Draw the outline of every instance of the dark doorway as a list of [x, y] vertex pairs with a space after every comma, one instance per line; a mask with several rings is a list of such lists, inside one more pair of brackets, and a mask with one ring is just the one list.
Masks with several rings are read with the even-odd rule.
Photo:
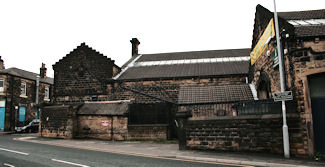
[[325, 154], [325, 85], [325, 73], [320, 73], [322, 74], [316, 74], [309, 77], [309, 83], [311, 102], [312, 111], [313, 125], [314, 135], [315, 151], [320, 153]]

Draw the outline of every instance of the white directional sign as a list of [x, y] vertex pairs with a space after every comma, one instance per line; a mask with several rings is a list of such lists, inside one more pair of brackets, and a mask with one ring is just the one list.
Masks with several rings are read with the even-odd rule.
[[287, 91], [283, 92], [278, 92], [274, 93], [274, 100], [275, 102], [282, 101], [288, 101], [293, 100], [293, 98], [292, 91]]

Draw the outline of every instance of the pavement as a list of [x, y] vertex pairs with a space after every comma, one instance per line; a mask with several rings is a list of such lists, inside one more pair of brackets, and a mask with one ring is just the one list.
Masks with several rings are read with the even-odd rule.
[[128, 155], [166, 159], [175, 159], [195, 161], [213, 162], [245, 165], [254, 166], [290, 167], [325, 166], [325, 161], [320, 162], [311, 160], [293, 158], [287, 159], [283, 158], [281, 155], [259, 154], [247, 153], [219, 152], [190, 150], [178, 150], [178, 144], [170, 144], [148, 141], [107, 141], [87, 139], [58, 139], [42, 138], [35, 134], [12, 134], [17, 135], [14, 140], [43, 144], [72, 148], [76, 148], [97, 151]]

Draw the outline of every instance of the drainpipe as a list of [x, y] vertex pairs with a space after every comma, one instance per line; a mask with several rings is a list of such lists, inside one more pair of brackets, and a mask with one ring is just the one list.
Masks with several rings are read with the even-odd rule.
[[40, 77], [41, 76], [37, 75], [36, 80], [36, 96], [35, 103], [38, 108], [39, 100], [39, 81]]

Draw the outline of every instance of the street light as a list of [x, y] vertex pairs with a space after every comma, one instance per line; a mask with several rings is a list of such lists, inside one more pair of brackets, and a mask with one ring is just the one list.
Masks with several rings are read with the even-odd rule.
[[[273, 0], [274, 4], [274, 17], [276, 34], [277, 48], [277, 49], [279, 56], [278, 55], [279, 60], [279, 64], [280, 80], [281, 92], [282, 94], [285, 90], [284, 85], [285, 87], [284, 80], [283, 69], [283, 65], [282, 50], [279, 35], [279, 29], [278, 18], [276, 10], [276, 5], [275, 0]], [[285, 102], [286, 101], [282, 100], [282, 106], [283, 124], [283, 140], [284, 154], [285, 158], [290, 158], [289, 141], [289, 136], [287, 123], [286, 118], [286, 109]]]

